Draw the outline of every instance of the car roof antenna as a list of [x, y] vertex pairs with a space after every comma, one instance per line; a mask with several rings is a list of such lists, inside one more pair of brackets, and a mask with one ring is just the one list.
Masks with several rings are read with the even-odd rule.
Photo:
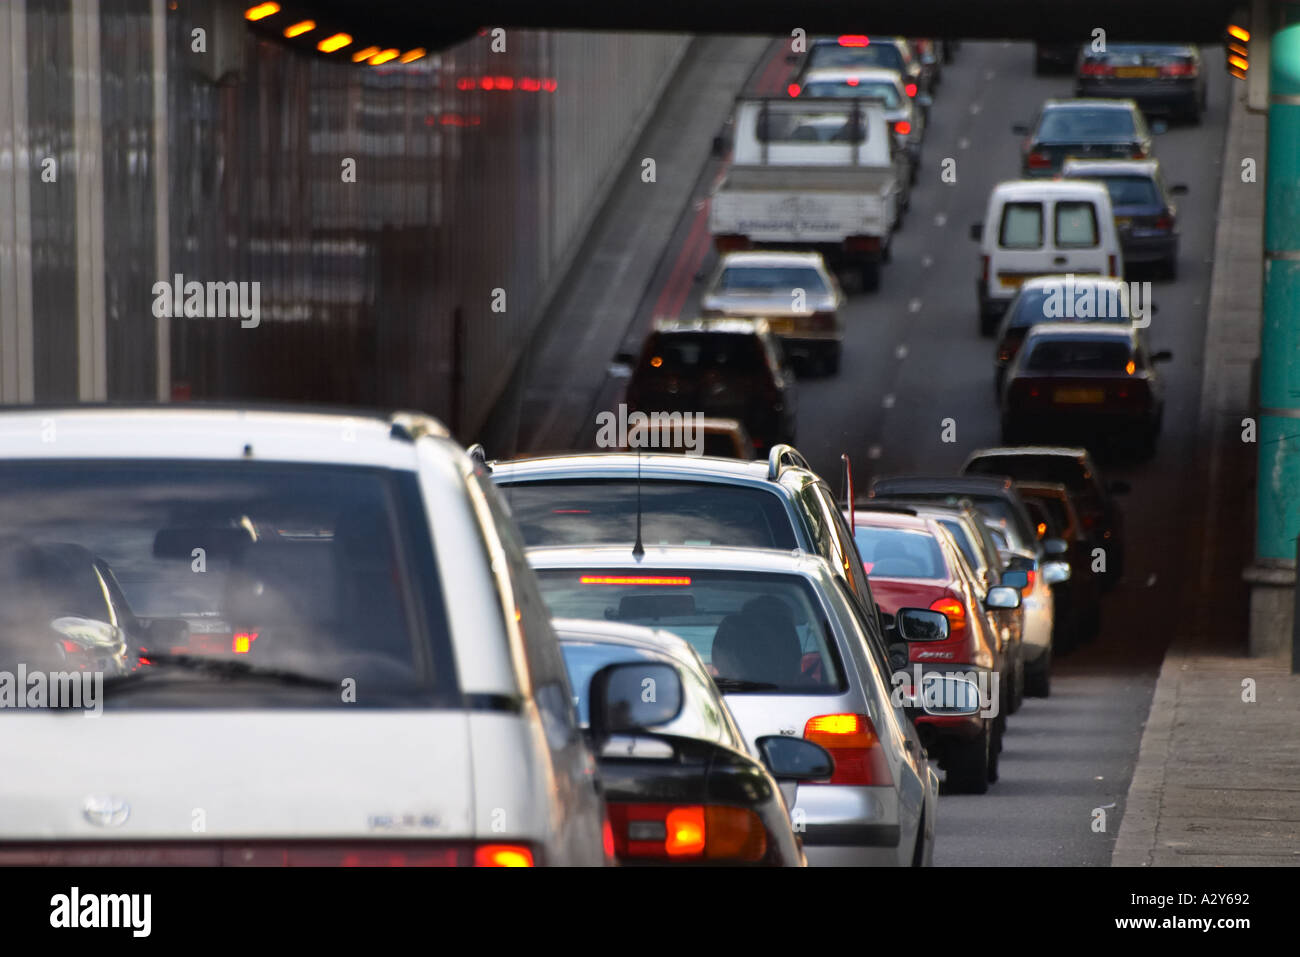
[[639, 561], [645, 553], [642, 541], [641, 479], [641, 470], [640, 447], [638, 442], [636, 454], [637, 458], [637, 480], [636, 485], [637, 493], [636, 538], [632, 553], [634, 558]]

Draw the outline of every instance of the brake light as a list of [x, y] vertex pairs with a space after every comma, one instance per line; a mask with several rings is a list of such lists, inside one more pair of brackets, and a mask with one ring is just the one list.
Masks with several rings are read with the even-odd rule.
[[807, 785], [822, 783], [835, 785], [874, 786], [892, 786], [893, 780], [882, 746], [869, 716], [860, 714], [825, 714], [808, 719], [802, 736], [826, 749], [833, 755], [835, 768], [832, 778], [826, 782], [800, 782]]
[[918, 85], [914, 83], [907, 83], [905, 86], [906, 95], [911, 98], [917, 97], [918, 89]]
[[251, 650], [251, 645], [257, 638], [259, 633], [255, 632], [242, 632], [233, 634], [232, 641], [232, 652], [238, 654], [246, 654]]
[[528, 847], [520, 845], [491, 844], [479, 846], [475, 851], [474, 862], [475, 867], [532, 867], [534, 863], [532, 851]]
[[906, 136], [910, 134], [911, 130], [911, 124], [905, 120], [899, 120], [894, 125], [894, 131], [901, 136]]
[[814, 312], [810, 318], [810, 324], [812, 328], [823, 331], [832, 330], [834, 327], [835, 314], [831, 312], [823, 312]]
[[1099, 61], [1093, 62], [1085, 62], [1080, 69], [1081, 74], [1087, 76], [1103, 76], [1110, 75], [1113, 71], [1112, 67], [1107, 63]]
[[607, 859], [612, 859], [616, 857], [616, 851], [615, 840], [612, 826], [607, 816], [603, 823], [602, 830], [602, 840], [604, 852]]
[[1111, 253], [1108, 257], [1108, 263], [1109, 275], [1112, 277], [1119, 277], [1118, 255]]
[[615, 853], [619, 858], [698, 859], [744, 861], [759, 861], [766, 855], [767, 832], [759, 816], [749, 809], [717, 805], [695, 805], [610, 803], [607, 807]]
[[1168, 64], [1161, 67], [1161, 75], [1168, 77], [1188, 77], [1195, 78], [1198, 74], [1198, 70], [1195, 64], [1188, 62], [1182, 63]]
[[1046, 535], [1047, 529], [1047, 523], [1039, 522], [1036, 527], [1037, 538], [1042, 539]]
[[579, 583], [586, 585], [628, 585], [641, 586], [645, 585], [664, 586], [689, 586], [691, 582], [690, 576], [608, 576], [582, 575]]
[[1132, 158], [1137, 159], [1142, 159], [1146, 158], [1146, 149], [1140, 144], [1136, 144], [1133, 149]]
[[793, 98], [799, 96], [801, 91], [800, 85], [796, 83], [790, 83], [787, 88], [788, 95]]
[[1026, 584], [1022, 592], [1022, 597], [1025, 596], [1031, 595], [1035, 587], [1036, 575], [1037, 574], [1035, 570], [1031, 569], [1026, 572]]
[[981, 282], [987, 283], [989, 279], [990, 265], [990, 258], [987, 254], [986, 255], [981, 256]]
[[858, 86], [860, 81], [857, 77], [848, 77], [845, 81], [848, 86], [853, 87]]
[[1051, 159], [1046, 153], [1035, 151], [1029, 154], [1027, 158], [1027, 164], [1029, 168], [1038, 169], [1049, 168], [1051, 165]]
[[1166, 212], [1157, 217], [1154, 223], [1154, 228], [1164, 231], [1171, 231], [1174, 225], [1174, 218]]
[[838, 39], [839, 46], [856, 47], [864, 47], [869, 45], [869, 40], [867, 36], [863, 35], [841, 35]]
[[950, 627], [949, 632], [949, 639], [960, 637], [959, 633], [963, 631], [966, 625], [966, 610], [963, 602], [950, 595], [935, 600], [929, 607], [932, 611], [942, 612], [948, 619]]
[[844, 246], [847, 251], [872, 252], [880, 249], [880, 237], [874, 236], [868, 236], [856, 235], [847, 237], [844, 242]]

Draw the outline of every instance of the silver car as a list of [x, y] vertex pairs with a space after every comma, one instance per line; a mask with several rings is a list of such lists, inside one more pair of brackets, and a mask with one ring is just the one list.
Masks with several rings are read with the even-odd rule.
[[[143, 407], [8, 412], [0, 418], [0, 671], [69, 673], [91, 720], [32, 702], [0, 712], [0, 864], [602, 865], [608, 862], [606, 823], [592, 756], [579, 729], [564, 660], [517, 533], [484, 469], [462, 451], [438, 422], [422, 417]], [[113, 622], [49, 556], [75, 545], [121, 586]], [[79, 635], [116, 633], [125, 644], [126, 674], [99, 675], [81, 656]]]
[[[628, 546], [531, 548], [527, 557], [537, 571], [546, 602], [555, 616], [632, 623], [672, 631], [690, 643], [709, 667], [751, 750], [767, 735], [801, 736], [826, 748], [835, 758], [835, 773], [828, 783], [798, 783], [791, 812], [794, 831], [801, 834], [809, 865], [928, 865], [932, 859], [939, 782], [897, 697], [890, 662], [871, 650], [863, 610], [824, 559], [796, 550], [746, 549], [711, 547], [648, 547], [638, 559]], [[920, 616], [943, 617], [924, 610]]]

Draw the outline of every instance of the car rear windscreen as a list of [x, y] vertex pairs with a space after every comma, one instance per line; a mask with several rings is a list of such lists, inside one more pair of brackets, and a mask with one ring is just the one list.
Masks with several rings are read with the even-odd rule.
[[861, 82], [851, 83], [846, 80], [820, 80], [808, 82], [804, 87], [801, 95], [812, 97], [849, 97], [877, 98], [883, 100], [885, 110], [895, 110], [901, 106], [901, 100], [897, 89], [892, 83], [882, 82]]
[[817, 43], [810, 52], [807, 66], [808, 70], [827, 68], [845, 68], [852, 69], [870, 67], [880, 67], [900, 71], [906, 68], [901, 51], [892, 44], [877, 42], [856, 46], [845, 46], [829, 43]]
[[[158, 700], [148, 691], [168, 695], [168, 707], [287, 706], [396, 706], [455, 688], [428, 524], [414, 476], [377, 469], [262, 463], [44, 461], [0, 464], [0, 670], [24, 664], [29, 672], [101, 671], [105, 677], [132, 676], [132, 693], [120, 696], [127, 708]], [[255, 680], [252, 671], [287, 672], [285, 680]], [[345, 680], [356, 689], [355, 704], [344, 701]]]
[[[655, 479], [640, 482], [639, 501], [643, 545], [705, 545], [794, 549], [797, 543], [782, 499], [773, 492], [736, 485]], [[548, 546], [626, 543], [630, 548], [636, 539], [638, 507], [638, 482], [634, 479], [610, 480], [565, 480], [501, 483], [500, 489], [528, 546]]]
[[1083, 372], [1123, 373], [1133, 356], [1128, 342], [1112, 340], [1072, 340], [1048, 338], [1034, 342], [1022, 368], [1028, 372], [1066, 373]]
[[1058, 483], [1063, 484], [1068, 488], [1079, 488], [1085, 484], [1084, 467], [1078, 459], [1068, 455], [989, 455], [976, 457], [963, 470], [971, 474], [1006, 475], [1018, 480]]
[[691, 375], [706, 373], [730, 374], [756, 374], [766, 369], [766, 363], [759, 339], [755, 335], [674, 333], [655, 337], [639, 372], [642, 376]]
[[827, 294], [829, 290], [817, 269], [805, 266], [779, 266], [737, 265], [727, 267], [721, 275], [718, 285], [718, 292], [730, 294], [761, 293], [766, 294], [779, 293], [791, 296], [796, 289], [802, 289], [805, 294]]
[[941, 549], [929, 532], [858, 525], [853, 533], [867, 573], [869, 577], [942, 580], [948, 576]]
[[634, 566], [630, 568], [538, 569], [543, 597], [554, 617], [613, 621], [665, 629], [685, 639], [696, 649], [723, 693], [776, 693], [799, 694], [838, 693], [844, 689], [841, 660], [821, 606], [809, 582], [798, 576], [735, 571], [661, 570]]
[[1085, 142], [1093, 140], [1111, 140], [1131, 138], [1136, 134], [1131, 110], [1114, 108], [1101, 108], [1095, 109], [1071, 107], [1045, 110], [1035, 137], [1039, 142]]
[[1103, 180], [1109, 192], [1112, 206], [1151, 206], [1164, 205], [1154, 182], [1147, 176], [1107, 176]]

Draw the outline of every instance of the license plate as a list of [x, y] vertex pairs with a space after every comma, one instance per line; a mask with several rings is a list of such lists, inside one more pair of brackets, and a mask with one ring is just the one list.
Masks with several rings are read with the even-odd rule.
[[1115, 69], [1115, 76], [1122, 78], [1154, 78], [1158, 76], [1158, 70], [1153, 67], [1119, 67]]
[[1063, 404], [1101, 404], [1104, 400], [1104, 390], [1098, 389], [1056, 389], [1053, 398], [1056, 403]]
[[1003, 286], [1007, 286], [1013, 288], [1018, 288], [1024, 283], [1026, 276], [1018, 275], [998, 274], [999, 281]]

